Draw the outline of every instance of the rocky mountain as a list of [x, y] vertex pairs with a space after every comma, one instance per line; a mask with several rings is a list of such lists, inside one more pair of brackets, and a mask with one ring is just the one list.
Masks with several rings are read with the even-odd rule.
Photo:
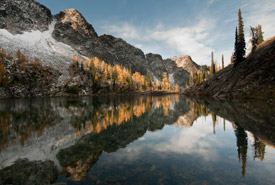
[[145, 76], [148, 71], [156, 82], [156, 80], [161, 81], [163, 72], [167, 72], [170, 83], [177, 84], [182, 87], [188, 82], [190, 71], [198, 69], [198, 65], [194, 63], [190, 57], [186, 56], [188, 62], [184, 63], [181, 59], [177, 60], [169, 59], [164, 60], [160, 55], [152, 54], [145, 55], [143, 51], [133, 46], [122, 39], [105, 34], [99, 37], [92, 25], [88, 23], [81, 13], [74, 9], [69, 9], [62, 11], [53, 17], [49, 9], [33, 0], [2, 0], [0, 4], [0, 46], [11, 51], [15, 51], [19, 49], [32, 58], [38, 57], [43, 65], [48, 65], [63, 73], [59, 76], [58, 83], [61, 87], [69, 77], [68, 69], [72, 54], [83, 58], [88, 57], [96, 57], [110, 64], [118, 64], [129, 68], [131, 66], [132, 72], [139, 72]]
[[184, 93], [188, 95], [203, 96], [211, 96], [219, 98], [255, 98], [273, 101], [275, 97], [275, 64], [274, 60], [275, 56], [275, 37], [272, 37], [259, 45], [255, 51], [249, 54], [245, 60], [235, 67], [231, 65], [218, 72], [205, 82], [199, 85], [187, 89]]
[[32, 0], [1, 0], [0, 5], [0, 29], [5, 29], [9, 31], [10, 33], [15, 34], [23, 33], [25, 31], [38, 30], [43, 31], [47, 30], [52, 20], [52, 16], [51, 12], [48, 8], [44, 6], [39, 3]]
[[107, 62], [107, 63], [123, 65], [129, 68], [131, 66], [133, 72], [139, 72], [144, 75], [149, 71], [155, 79], [161, 81], [163, 72], [167, 72], [170, 78], [170, 82], [177, 84], [181, 86], [184, 86], [188, 79], [189, 75], [186, 71], [184, 67], [189, 65], [177, 67], [176, 63], [169, 59], [163, 60], [161, 56], [157, 54], [151, 54], [144, 55], [143, 51], [129, 44], [120, 38], [116, 38], [110, 35], [106, 35], [98, 36], [94, 29], [77, 10], [73, 9], [68, 9], [61, 12], [55, 16], [56, 20], [55, 28], [52, 34], [54, 38], [58, 41], [62, 42], [69, 45], [77, 51], [82, 55], [89, 57], [95, 56]]
[[190, 56], [178, 56], [180, 57], [174, 56], [176, 57], [172, 57], [171, 60], [175, 62], [178, 68], [179, 67], [180, 67], [184, 69], [190, 73], [193, 72], [193, 73], [199, 70], [200, 70], [200, 66], [194, 62]]

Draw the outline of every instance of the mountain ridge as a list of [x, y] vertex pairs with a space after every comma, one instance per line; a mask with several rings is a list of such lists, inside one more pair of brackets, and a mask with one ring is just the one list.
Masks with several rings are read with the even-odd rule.
[[[132, 72], [140, 72], [142, 75], [151, 74], [154, 82], [162, 80], [163, 71], [168, 74], [169, 80], [172, 84], [179, 85], [182, 89], [189, 80], [189, 72], [183, 67], [177, 65], [177, 63], [170, 59], [163, 59], [159, 54], [144, 54], [142, 50], [133, 46], [121, 38], [117, 38], [111, 35], [106, 34], [98, 36], [92, 25], [87, 22], [80, 12], [75, 9], [66, 9], [53, 16], [48, 8], [33, 0], [24, 1], [20, 0], [11, 1], [7, 0], [3, 0], [0, 4], [0, 20], [3, 20], [0, 24], [0, 42], [2, 47], [11, 51], [15, 51], [20, 49], [23, 53], [32, 58], [40, 58], [41, 63], [52, 67], [58, 70], [62, 73], [59, 78], [58, 83], [61, 87], [68, 78], [68, 70], [72, 55], [84, 58], [96, 57], [110, 64], [114, 65], [119, 64], [132, 69]], [[13, 22], [12, 27], [10, 22]]]

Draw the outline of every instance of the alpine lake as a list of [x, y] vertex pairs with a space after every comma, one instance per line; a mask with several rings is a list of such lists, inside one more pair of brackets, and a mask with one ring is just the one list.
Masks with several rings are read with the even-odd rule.
[[192, 99], [179, 95], [152, 96], [144, 95], [145, 96], [89, 97], [78, 97], [35, 99], [0, 99], [0, 171], [16, 163], [21, 159], [26, 159], [30, 161], [52, 161], [58, 173], [54, 184], [62, 185], [107, 184], [225, 184], [275, 184], [275, 107], [263, 101], [234, 101], [230, 102], [212, 99]]

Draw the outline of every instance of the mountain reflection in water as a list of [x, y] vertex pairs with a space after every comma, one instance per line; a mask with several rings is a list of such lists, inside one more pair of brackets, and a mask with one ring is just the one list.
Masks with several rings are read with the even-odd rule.
[[27, 158], [31, 160], [52, 160], [59, 169], [60, 173], [56, 183], [63, 182], [70, 184], [112, 184], [116, 183], [125, 184], [155, 183], [164, 184], [231, 184], [235, 183], [254, 184], [273, 184], [275, 180], [275, 139], [274, 135], [275, 127], [275, 108], [263, 102], [223, 102], [215, 100], [193, 100], [177, 95], [164, 96], [108, 97], [61, 98], [26, 100], [0, 100], [0, 158], [1, 168], [11, 165], [19, 158]]

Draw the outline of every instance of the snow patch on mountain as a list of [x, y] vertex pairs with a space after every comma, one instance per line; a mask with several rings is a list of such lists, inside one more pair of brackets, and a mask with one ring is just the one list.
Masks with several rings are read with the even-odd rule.
[[68, 79], [69, 75], [68, 70], [67, 70], [71, 62], [71, 56], [73, 55], [85, 58], [85, 56], [81, 56], [70, 46], [61, 42], [56, 41], [52, 36], [52, 32], [53, 32], [56, 21], [52, 21], [51, 25], [49, 26], [49, 30], [43, 32], [39, 31], [24, 32], [23, 34], [18, 34], [14, 35], [4, 29], [0, 29], [0, 46], [8, 51], [12, 51], [15, 52], [19, 49], [25, 55], [29, 57], [33, 60], [35, 57], [40, 59], [40, 62], [44, 65], [50, 66], [58, 70], [62, 73], [58, 80], [58, 84], [61, 85]]
[[169, 83], [174, 85], [175, 83], [174, 77], [174, 73], [170, 74], [168, 76]]

